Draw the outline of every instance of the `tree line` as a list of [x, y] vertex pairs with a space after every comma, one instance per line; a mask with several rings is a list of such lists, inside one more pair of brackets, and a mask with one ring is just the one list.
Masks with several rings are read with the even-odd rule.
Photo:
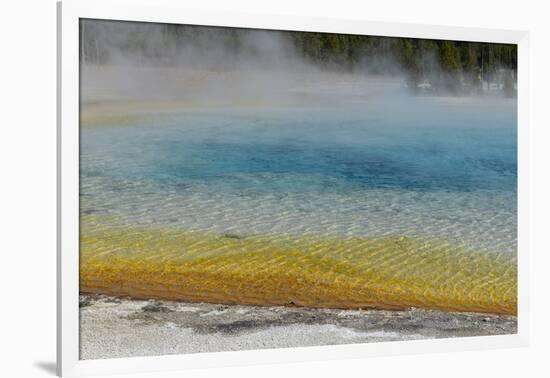
[[[334, 66], [345, 67], [352, 70], [357, 67], [368, 66], [371, 73], [381, 73], [389, 71], [397, 71], [405, 73], [410, 84], [416, 84], [429, 79], [434, 84], [453, 90], [460, 86], [475, 88], [485, 82], [500, 82], [507, 90], [511, 90], [512, 81], [516, 81], [517, 63], [517, 45], [458, 41], [403, 38], [338, 34], [297, 32], [290, 34], [295, 46], [309, 61], [318, 65], [328, 67]], [[395, 62], [397, 67], [392, 67], [391, 62]]]
[[[299, 59], [322, 69], [379, 74], [404, 74], [410, 87], [416, 89], [419, 83], [429, 81], [431, 86], [453, 90], [468, 88], [473, 90], [478, 89], [485, 83], [497, 82], [506, 90], [510, 91], [516, 79], [517, 65], [517, 45], [441, 40], [405, 38], [313, 32], [272, 31], [232, 28], [168, 24], [117, 22], [97, 20], [82, 20], [80, 28], [81, 36], [81, 58], [87, 62], [101, 63], [108, 61], [114, 50], [123, 55], [135, 53], [145, 59], [150, 58], [170, 64], [189, 46], [193, 46], [194, 51], [209, 51], [222, 48], [226, 53], [221, 59], [227, 60], [236, 56], [252, 56], [264, 53], [271, 48], [271, 54], [296, 55]], [[270, 48], [269, 39], [282, 42]]]

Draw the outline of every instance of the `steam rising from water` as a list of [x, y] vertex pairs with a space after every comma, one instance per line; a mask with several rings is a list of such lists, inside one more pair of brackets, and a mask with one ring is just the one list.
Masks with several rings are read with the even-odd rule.
[[[397, 65], [388, 58], [376, 58], [358, 65], [352, 70], [341, 67], [325, 71], [301, 58], [290, 38], [289, 32], [193, 26], [178, 26], [178, 31], [169, 31], [170, 25], [161, 24], [91, 20], [81, 20], [81, 99], [84, 103], [108, 100], [210, 101], [216, 103], [259, 103], [272, 105], [298, 103], [309, 100], [312, 96], [341, 101], [343, 95], [355, 97], [366, 94], [367, 88], [375, 91], [381, 88], [373, 78], [367, 76], [370, 66], [384, 67], [385, 72], [393, 77], [390, 88], [402, 92], [403, 81]], [[387, 90], [388, 77], [383, 89]]]

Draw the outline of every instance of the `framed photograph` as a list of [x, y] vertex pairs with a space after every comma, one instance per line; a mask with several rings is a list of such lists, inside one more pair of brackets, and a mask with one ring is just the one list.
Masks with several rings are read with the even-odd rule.
[[507, 347], [528, 344], [527, 229], [528, 36], [526, 32], [278, 16], [183, 9], [177, 0], [66, 1], [58, 4], [58, 79], [58, 374], [65, 376], [177, 369]]

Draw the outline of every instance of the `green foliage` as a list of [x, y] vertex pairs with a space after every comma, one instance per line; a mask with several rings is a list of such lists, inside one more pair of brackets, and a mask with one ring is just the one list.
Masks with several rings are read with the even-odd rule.
[[[139, 52], [139, 57], [159, 57], [168, 64], [173, 63], [178, 54], [190, 45], [202, 51], [208, 51], [220, 47], [236, 56], [240, 53], [256, 55], [258, 46], [249, 42], [261, 33], [271, 33], [293, 49], [298, 57], [323, 69], [346, 70], [357, 72], [381, 73], [390, 74], [398, 72], [405, 73], [411, 84], [427, 79], [433, 82], [450, 82], [458, 86], [462, 80], [465, 85], [479, 87], [482, 80], [489, 82], [497, 77], [499, 69], [504, 68], [515, 72], [517, 68], [517, 45], [403, 38], [310, 32], [261, 31], [246, 29], [167, 24], [142, 24], [132, 23], [135, 31], [131, 33], [125, 33], [128, 37], [115, 39], [116, 49], [131, 55]], [[106, 21], [81, 22], [81, 58], [87, 62], [104, 63], [109, 59], [111, 46], [105, 46], [101, 39], [106, 33], [100, 29]], [[116, 31], [110, 34], [117, 35]]]

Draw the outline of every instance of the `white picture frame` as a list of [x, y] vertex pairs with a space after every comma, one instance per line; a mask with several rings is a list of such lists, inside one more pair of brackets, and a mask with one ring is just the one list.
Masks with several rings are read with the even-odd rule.
[[[325, 19], [239, 12], [220, 12], [185, 8], [179, 0], [66, 0], [58, 4], [58, 157], [58, 181], [57, 332], [57, 373], [61, 376], [76, 376], [98, 374], [138, 373], [199, 368], [316, 360], [358, 358], [374, 356], [457, 351], [515, 347], [528, 345], [529, 326], [528, 217], [528, 133], [529, 37], [527, 32], [517, 31], [374, 22], [331, 18]], [[79, 360], [79, 99], [79, 18], [105, 19], [284, 30], [316, 31], [353, 34], [471, 41], [518, 44], [518, 270], [518, 333], [513, 335], [491, 336], [314, 347], [175, 355], [94, 360]]]

